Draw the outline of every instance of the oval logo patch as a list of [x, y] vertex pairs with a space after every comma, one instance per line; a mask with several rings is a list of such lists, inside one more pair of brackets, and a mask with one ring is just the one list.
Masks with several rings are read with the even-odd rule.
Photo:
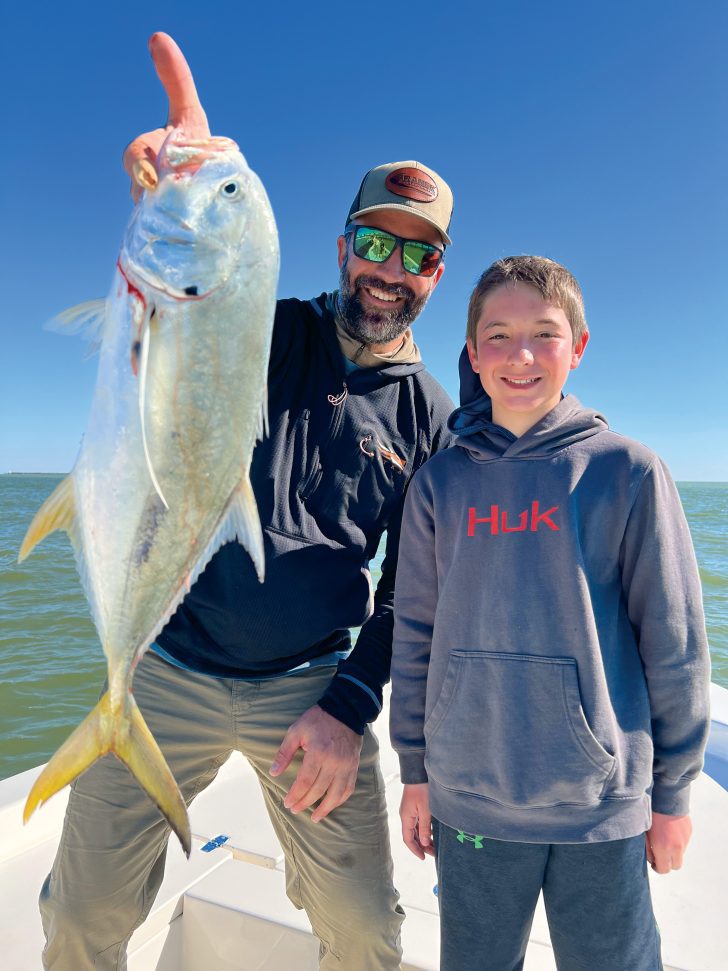
[[432, 202], [437, 198], [438, 192], [437, 185], [431, 177], [420, 169], [408, 167], [396, 170], [388, 175], [385, 181], [385, 187], [394, 194], [419, 202]]

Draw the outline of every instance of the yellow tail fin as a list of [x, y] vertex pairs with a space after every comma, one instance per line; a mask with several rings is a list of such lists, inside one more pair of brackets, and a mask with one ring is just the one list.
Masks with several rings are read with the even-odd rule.
[[131, 694], [127, 696], [127, 713], [113, 713], [108, 691], [92, 711], [58, 750], [36, 781], [26, 801], [23, 818], [26, 823], [37, 807], [73, 780], [101, 756], [111, 751], [125, 764], [162, 813], [179, 839], [188, 858], [191, 850], [191, 835], [186, 806], [173, 776], [157, 744], [147, 726]]

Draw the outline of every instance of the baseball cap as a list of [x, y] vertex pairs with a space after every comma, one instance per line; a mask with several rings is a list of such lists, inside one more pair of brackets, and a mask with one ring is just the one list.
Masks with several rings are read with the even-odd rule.
[[447, 246], [452, 244], [448, 233], [453, 207], [453, 197], [451, 189], [439, 175], [419, 162], [411, 160], [383, 164], [372, 169], [366, 173], [348, 214], [347, 223], [356, 218], [378, 210], [401, 210], [415, 214], [436, 228]]

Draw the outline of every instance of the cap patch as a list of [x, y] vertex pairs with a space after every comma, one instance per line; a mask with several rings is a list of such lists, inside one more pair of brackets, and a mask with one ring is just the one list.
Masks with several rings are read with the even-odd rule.
[[436, 183], [428, 174], [419, 169], [409, 167], [398, 169], [388, 175], [385, 181], [385, 187], [394, 194], [418, 202], [432, 202], [437, 198], [438, 190]]

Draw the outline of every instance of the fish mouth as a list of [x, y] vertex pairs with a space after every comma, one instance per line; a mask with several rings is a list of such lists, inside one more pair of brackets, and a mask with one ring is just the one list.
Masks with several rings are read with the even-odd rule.
[[202, 301], [220, 289], [221, 284], [201, 293], [199, 286], [192, 284], [181, 289], [175, 288], [166, 283], [154, 274], [128, 261], [123, 264], [120, 259], [119, 268], [125, 277], [179, 302]]

